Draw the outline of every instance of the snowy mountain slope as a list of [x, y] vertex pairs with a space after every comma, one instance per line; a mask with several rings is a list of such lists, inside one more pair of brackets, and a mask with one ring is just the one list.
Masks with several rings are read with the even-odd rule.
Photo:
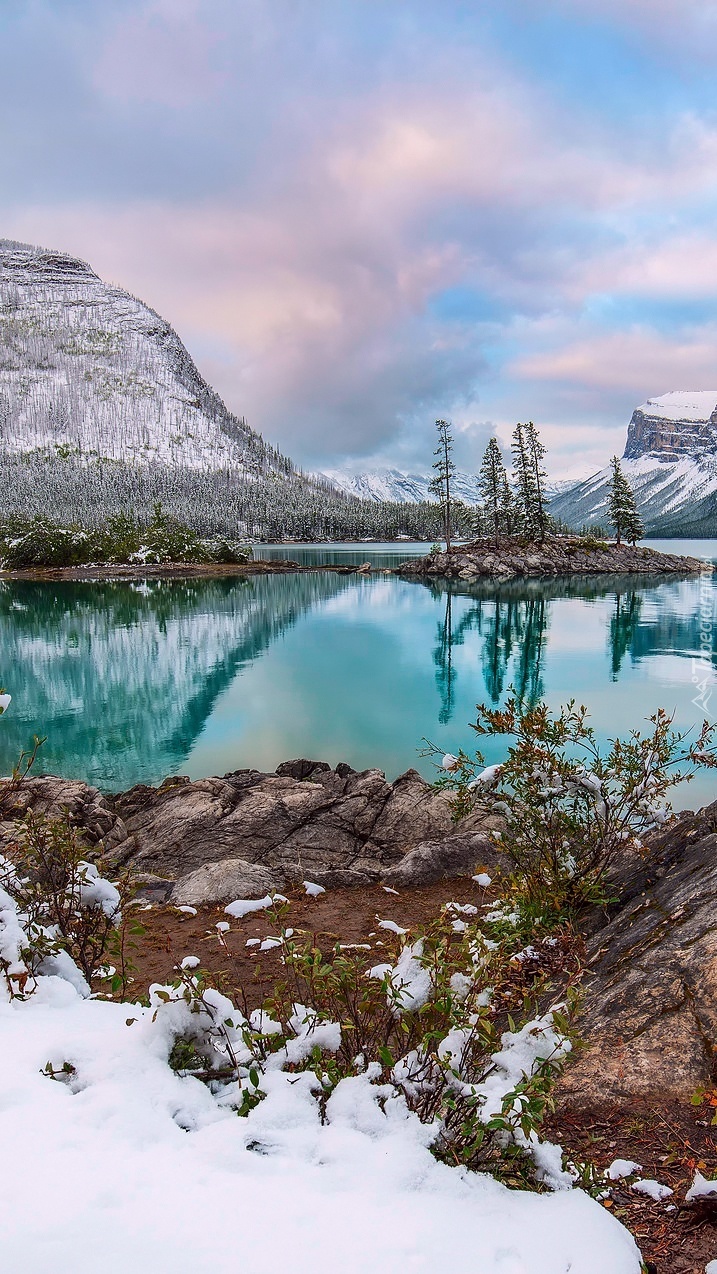
[[[407, 473], [391, 468], [355, 474], [339, 469], [326, 469], [321, 476], [329, 478], [339, 489], [351, 495], [376, 502], [387, 501], [402, 503], [417, 503], [436, 498], [429, 493], [430, 475], [424, 474]], [[480, 499], [477, 476], [465, 473], [457, 473], [454, 480], [455, 497], [471, 505], [477, 504]]]
[[[320, 476], [328, 478], [343, 492], [376, 502], [389, 501], [401, 503], [414, 503], [436, 500], [429, 490], [431, 478], [429, 474], [406, 473], [396, 469], [375, 470], [357, 474], [338, 469], [326, 469]], [[474, 506], [481, 502], [478, 475], [458, 471], [453, 480], [453, 492], [456, 498]], [[550, 499], [558, 492], [573, 486], [572, 482], [555, 481], [548, 483], [547, 492]]]
[[[633, 488], [646, 528], [654, 532], [708, 534], [717, 530], [717, 395], [716, 391], [674, 391], [647, 401], [634, 411], [629, 426], [622, 467]], [[572, 526], [607, 523], [607, 501], [611, 470], [607, 467], [557, 496], [551, 506], [551, 512]]]
[[87, 264], [68, 255], [0, 239], [0, 445], [9, 451], [54, 450], [94, 454], [135, 463], [158, 462], [198, 469], [237, 467], [245, 472], [288, 471], [292, 468], [241, 420], [231, 414], [217, 394], [206, 384], [173, 328], [146, 305], [119, 288], [104, 283]]

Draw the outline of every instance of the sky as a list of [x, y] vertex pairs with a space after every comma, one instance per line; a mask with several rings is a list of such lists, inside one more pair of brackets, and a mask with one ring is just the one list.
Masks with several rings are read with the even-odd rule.
[[0, 0], [0, 235], [71, 252], [148, 303], [173, 324], [203, 373], [235, 412], [304, 467], [429, 469], [436, 416], [453, 420], [458, 465], [475, 471], [491, 433], [508, 443], [516, 420], [533, 419], [542, 433], [552, 477], [582, 477], [621, 453], [631, 412], [646, 399], [674, 389], [708, 389], [717, 383], [717, 6], [708, 0], [179, 0]]

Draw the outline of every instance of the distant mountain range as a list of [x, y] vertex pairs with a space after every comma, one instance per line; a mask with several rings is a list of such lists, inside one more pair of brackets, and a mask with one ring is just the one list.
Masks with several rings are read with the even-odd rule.
[[[673, 391], [647, 401], [634, 410], [628, 429], [622, 467], [632, 486], [647, 530], [654, 534], [696, 536], [717, 535], [717, 390]], [[585, 525], [608, 526], [607, 507], [611, 471], [609, 465], [582, 482], [554, 481], [547, 484], [551, 513], [576, 530]], [[410, 503], [436, 499], [429, 492], [430, 474], [383, 469], [358, 473], [332, 468], [324, 473], [341, 491], [377, 502], [387, 500]], [[454, 478], [455, 497], [472, 506], [481, 502], [477, 475], [459, 471]]]
[[[717, 535], [717, 390], [673, 391], [647, 401], [633, 411], [621, 466], [632, 486], [647, 530], [654, 534], [696, 536]], [[607, 526], [607, 504], [611, 469], [607, 466], [601, 471], [557, 494], [551, 503], [551, 513], [573, 527], [589, 524]]]
[[[381, 469], [354, 474], [340, 469], [326, 469], [320, 476], [327, 478], [345, 493], [376, 502], [389, 501], [400, 503], [414, 503], [437, 500], [429, 491], [431, 474], [407, 473], [397, 469]], [[481, 501], [478, 476], [458, 470], [451, 483], [454, 497], [471, 506], [478, 505]], [[550, 482], [547, 489], [550, 498], [575, 484], [569, 481], [563, 482]]]

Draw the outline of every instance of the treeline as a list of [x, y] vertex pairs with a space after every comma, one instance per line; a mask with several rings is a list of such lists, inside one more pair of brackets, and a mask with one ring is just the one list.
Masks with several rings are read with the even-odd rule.
[[[307, 540], [395, 539], [401, 536], [433, 542], [441, 533], [442, 515], [438, 504], [376, 503], [341, 493], [328, 482], [294, 473], [240, 473], [230, 467], [206, 471], [158, 464], [134, 465], [100, 458], [84, 459], [41, 451], [19, 454], [0, 452], [0, 518], [46, 518], [89, 531], [101, 529], [109, 516], [121, 513], [147, 526], [158, 502], [167, 515], [202, 537], [217, 536], [268, 541]], [[452, 516], [457, 535], [470, 536], [473, 510], [453, 500]]]

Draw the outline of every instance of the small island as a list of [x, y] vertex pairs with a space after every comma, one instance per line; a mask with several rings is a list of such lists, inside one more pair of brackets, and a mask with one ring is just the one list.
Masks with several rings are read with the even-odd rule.
[[665, 553], [642, 547], [610, 542], [587, 536], [569, 535], [549, 535], [540, 543], [519, 535], [500, 538], [497, 542], [486, 538], [433, 551], [424, 557], [406, 561], [396, 569], [401, 577], [457, 579], [463, 581], [490, 579], [505, 581], [517, 578], [541, 578], [577, 575], [622, 574], [690, 575], [713, 570], [710, 562], [687, 556]]

